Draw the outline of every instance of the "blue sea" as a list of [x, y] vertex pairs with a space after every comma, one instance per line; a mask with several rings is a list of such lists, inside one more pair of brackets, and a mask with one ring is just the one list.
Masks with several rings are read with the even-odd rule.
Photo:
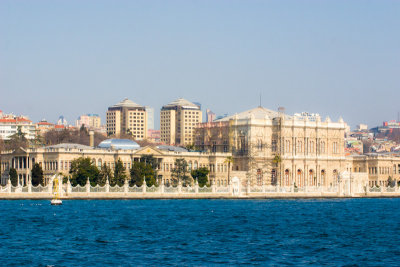
[[42, 200], [0, 201], [0, 265], [15, 266], [101, 266], [108, 265], [117, 266], [194, 265], [198, 266], [239, 265], [290, 265], [294, 266], [315, 265], [342, 266], [400, 266], [400, 199], [326, 199], [310, 200], [305, 200], [77, 200], [63, 201], [63, 206], [51, 206], [49, 201]]

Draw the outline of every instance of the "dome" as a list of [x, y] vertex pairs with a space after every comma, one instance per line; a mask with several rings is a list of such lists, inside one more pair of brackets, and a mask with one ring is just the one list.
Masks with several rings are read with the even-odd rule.
[[124, 150], [139, 149], [140, 147], [136, 142], [128, 139], [108, 139], [103, 141], [97, 146], [100, 148], [109, 149]]

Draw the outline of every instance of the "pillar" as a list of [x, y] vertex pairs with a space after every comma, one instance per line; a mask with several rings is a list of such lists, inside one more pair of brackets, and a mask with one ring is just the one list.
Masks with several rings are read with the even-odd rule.
[[147, 189], [146, 179], [144, 178], [142, 186], [142, 192], [145, 193], [146, 193]]
[[86, 189], [86, 193], [90, 193], [90, 183], [89, 178], [87, 178]]

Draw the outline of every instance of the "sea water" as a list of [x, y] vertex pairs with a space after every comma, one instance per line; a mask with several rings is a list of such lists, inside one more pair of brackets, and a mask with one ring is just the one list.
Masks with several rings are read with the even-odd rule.
[[115, 265], [119, 266], [138, 265], [271, 265], [324, 265], [339, 266], [348, 265], [371, 266], [391, 266], [400, 265], [400, 199], [323, 199], [311, 200], [304, 200], [77, 200], [63, 201], [63, 206], [51, 206], [50, 201], [42, 200], [0, 201], [0, 259], [2, 265], [55, 266], [94, 266]]

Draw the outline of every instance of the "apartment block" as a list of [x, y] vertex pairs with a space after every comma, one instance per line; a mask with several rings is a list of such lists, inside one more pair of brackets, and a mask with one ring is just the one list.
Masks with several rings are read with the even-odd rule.
[[147, 138], [147, 115], [146, 108], [126, 98], [122, 101], [113, 106], [109, 107], [106, 115], [107, 127], [107, 135], [112, 135], [119, 136], [122, 134], [128, 134], [133, 136], [137, 140], [142, 140]]
[[161, 117], [160, 121], [161, 127], [161, 142], [166, 144], [181, 145], [190, 145], [194, 143], [193, 133], [194, 135], [194, 129], [197, 124], [202, 122], [202, 114], [201, 110], [199, 106], [187, 100], [181, 98], [162, 107], [161, 112]]

